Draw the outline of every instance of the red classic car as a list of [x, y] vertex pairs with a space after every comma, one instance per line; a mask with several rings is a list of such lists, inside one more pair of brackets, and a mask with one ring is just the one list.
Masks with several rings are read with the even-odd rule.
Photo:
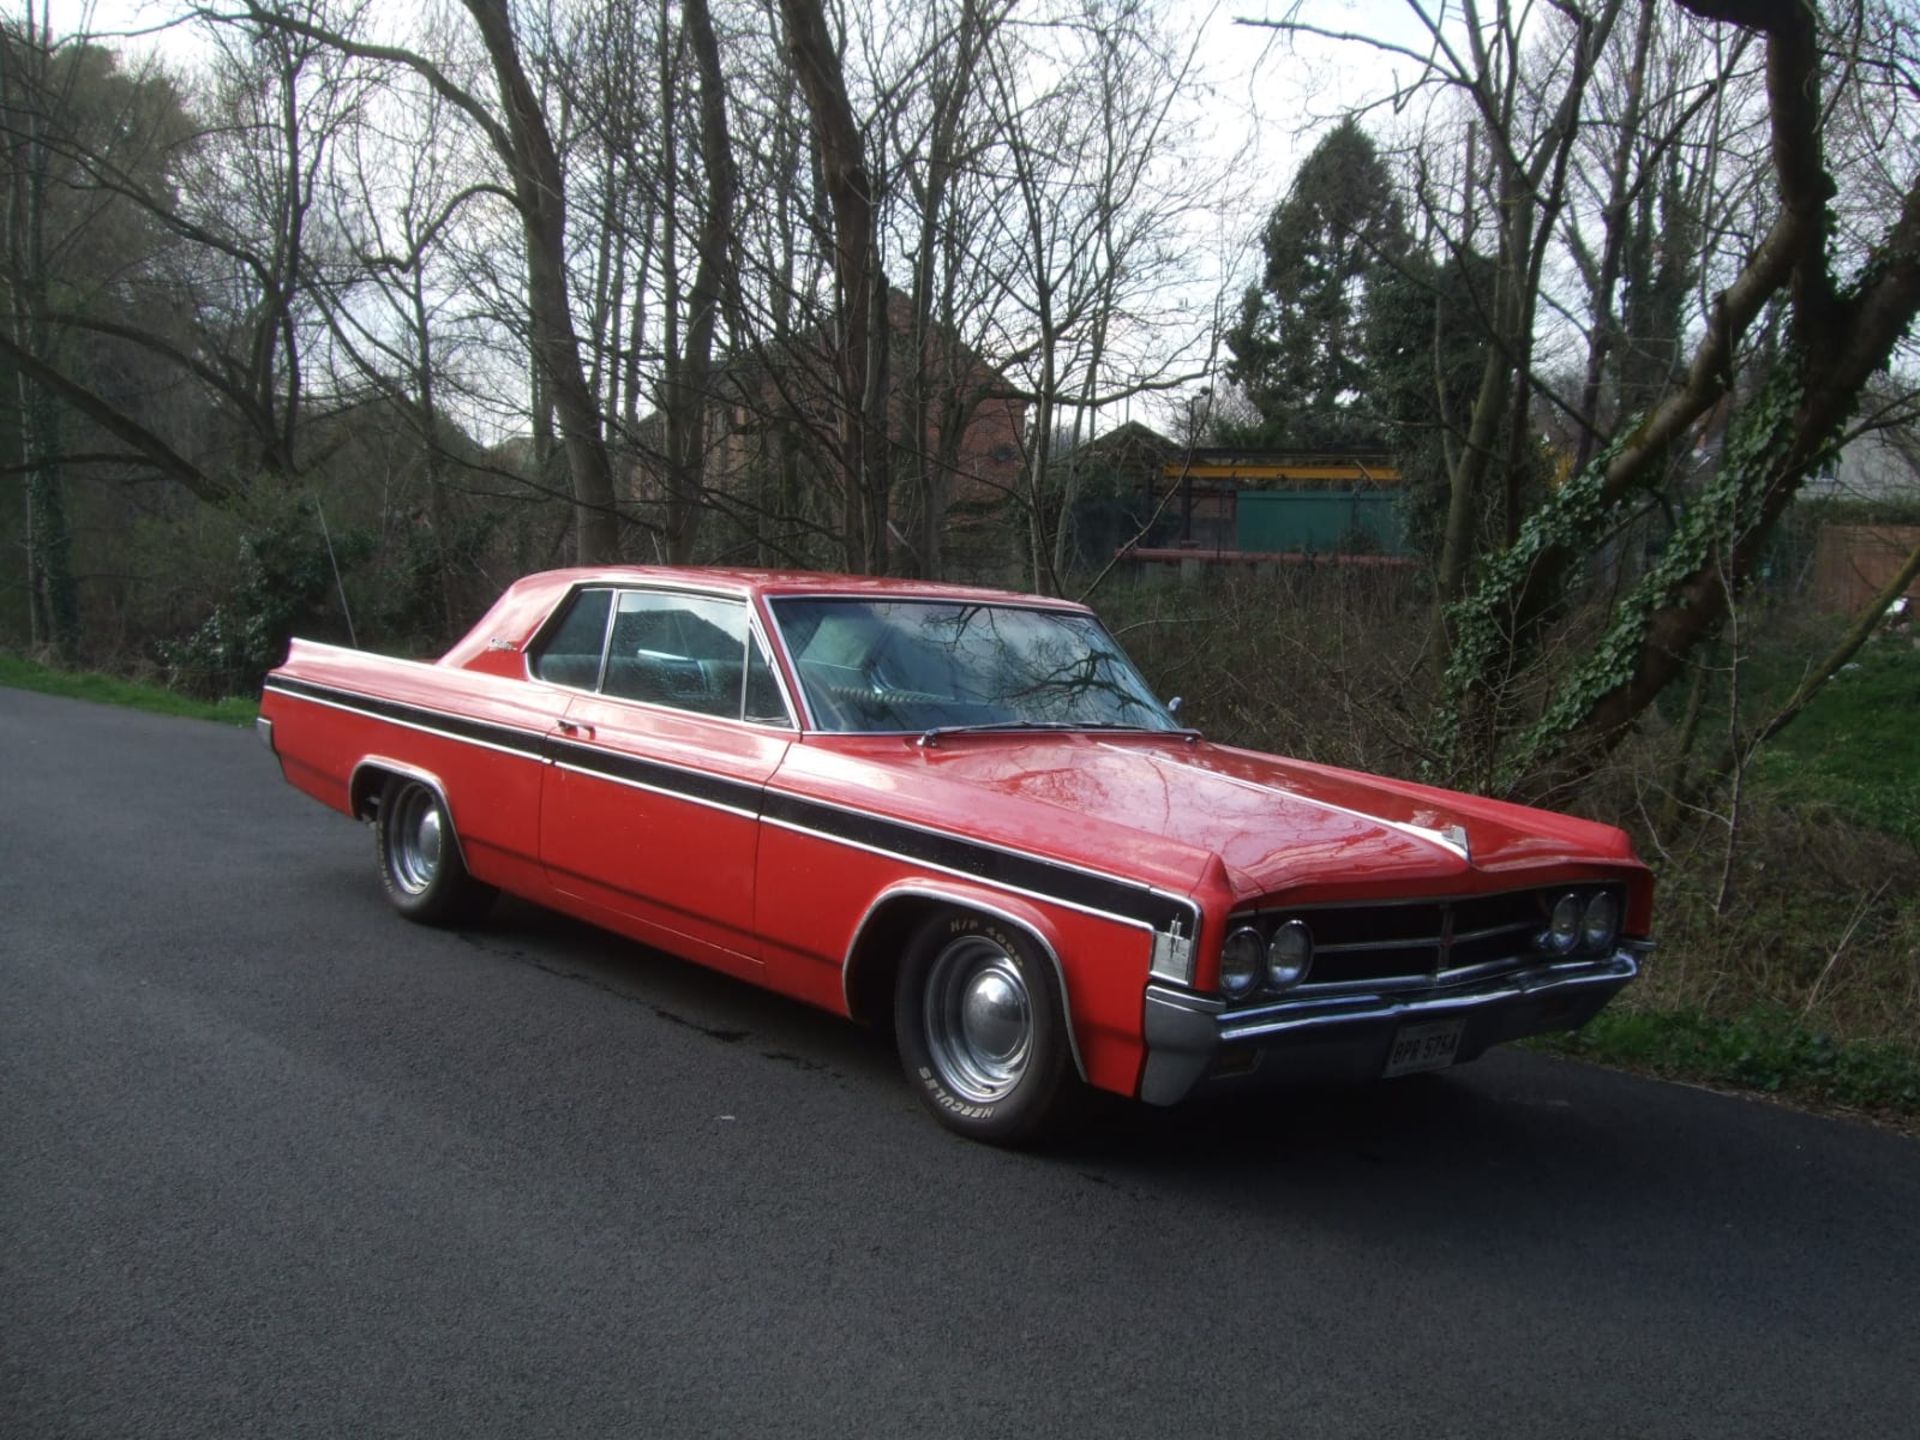
[[1583, 1024], [1635, 975], [1650, 927], [1651, 879], [1619, 829], [1540, 811], [1213, 744], [1179, 725], [1088, 608], [1065, 601], [888, 579], [697, 569], [611, 568], [544, 573], [517, 582], [444, 659], [423, 664], [300, 641], [266, 683], [259, 728], [292, 785], [374, 828], [385, 892], [404, 916], [437, 924], [470, 920], [503, 889], [828, 1009], [892, 1026], [909, 1081], [943, 1123], [978, 1139], [1021, 1141], [1048, 1127], [1081, 1083], [1156, 1103], [1278, 1079], [1397, 1076], [1466, 1061], [1501, 1040]]

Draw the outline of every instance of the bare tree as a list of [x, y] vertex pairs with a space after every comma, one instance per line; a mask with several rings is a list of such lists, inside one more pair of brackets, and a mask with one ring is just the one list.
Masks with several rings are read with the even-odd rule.
[[[1458, 25], [1414, 6], [1428, 28], [1431, 54], [1292, 18], [1292, 29], [1358, 41], [1418, 64], [1419, 84], [1445, 85], [1466, 95], [1491, 173], [1499, 276], [1488, 310], [1493, 341], [1456, 470], [1441, 576], [1443, 596], [1465, 593], [1448, 615], [1451, 644], [1437, 731], [1481, 780], [1539, 794], [1587, 775], [1727, 615], [1787, 503], [1838, 443], [1866, 382], [1910, 331], [1920, 299], [1920, 181], [1867, 221], [1836, 181], [1827, 157], [1828, 115], [1863, 86], [1901, 118], [1920, 100], [1891, 35], [1857, 23], [1858, 6], [1842, 5], [1836, 27], [1800, 0], [1675, 0], [1710, 32], [1732, 26], [1763, 46], [1768, 161], [1776, 194], [1752, 247], [1725, 267], [1704, 258], [1698, 277], [1720, 276], [1693, 328], [1691, 360], [1641, 374], [1646, 407], [1608, 428], [1586, 382], [1572, 405], [1532, 365], [1548, 252], [1573, 197], [1574, 137], [1596, 114], [1593, 85], [1623, 6], [1601, 0], [1557, 7], [1565, 22], [1529, 49], [1516, 9], [1467, 7]], [[1675, 147], [1721, 148], [1742, 116], [1726, 89], [1747, 46], [1739, 32], [1708, 48], [1719, 69], [1653, 94], [1647, 88], [1663, 20], [1640, 13], [1622, 54], [1609, 60], [1636, 112], [1619, 109], [1603, 188], [1601, 244], [1589, 294], [1600, 361], [1620, 342], [1605, 247], [1620, 245], [1612, 270], [1625, 274], [1629, 205], [1674, 172], [1663, 163]], [[1512, 708], [1509, 678], [1527, 672], [1546, 628], [1594, 548], [1630, 519], [1677, 447], [1707, 438], [1716, 451], [1699, 488], [1686, 496], [1658, 562], [1608, 609], [1601, 631], [1527, 713]], [[1572, 411], [1576, 424], [1598, 431], [1590, 463], [1552, 493], [1471, 576], [1477, 481], [1500, 444], [1510, 458], [1528, 439], [1535, 396]], [[1690, 201], [1724, 227], [1742, 201], [1739, 180]], [[1854, 241], [1835, 230], [1832, 214], [1859, 216]]]
[[403, 66], [421, 77], [479, 131], [505, 175], [499, 192], [510, 198], [520, 221], [525, 247], [530, 352], [534, 371], [553, 407], [567, 460], [574, 507], [576, 554], [581, 563], [604, 562], [618, 557], [620, 525], [597, 397], [587, 379], [568, 286], [566, 181], [547, 116], [523, 62], [514, 23], [505, 0], [463, 0], [487, 58], [499, 96], [491, 106], [428, 57], [405, 47], [370, 43], [307, 16], [317, 10], [267, 6], [251, 0], [245, 14], [254, 23], [280, 29], [366, 61]]
[[847, 490], [843, 517], [846, 564], [855, 571], [881, 573], [888, 569], [888, 505], [891, 481], [886, 411], [888, 396], [888, 291], [879, 230], [879, 188], [869, 162], [866, 134], [852, 107], [840, 55], [819, 0], [780, 0], [786, 51], [810, 116], [821, 185], [830, 208], [834, 285], [831, 350], [835, 385], [836, 457]]
[[[991, 71], [1000, 144], [994, 156], [1010, 178], [1000, 215], [1001, 243], [988, 257], [1000, 295], [1003, 352], [1032, 411], [1025, 461], [1025, 503], [1032, 584], [1057, 593], [1066, 559], [1066, 518], [1077, 492], [1076, 448], [1101, 408], [1186, 383], [1201, 374], [1205, 324], [1184, 319], [1167, 300], [1189, 278], [1182, 227], [1208, 202], [1205, 171], [1191, 161], [1180, 106], [1196, 70], [1197, 39], [1179, 36], [1165, 16], [1145, 6], [1080, 6], [1045, 34], [1065, 50], [1035, 56], [1003, 46], [994, 53]], [[1057, 466], [1054, 440], [1064, 421], [1067, 456]], [[1043, 71], [1060, 77], [1050, 87], [1039, 80]]]

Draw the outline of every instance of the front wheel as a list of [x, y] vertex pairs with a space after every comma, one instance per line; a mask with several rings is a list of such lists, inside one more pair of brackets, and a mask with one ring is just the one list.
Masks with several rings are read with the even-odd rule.
[[450, 818], [440, 798], [429, 785], [400, 775], [388, 781], [380, 802], [375, 826], [381, 878], [390, 902], [405, 917], [427, 924], [454, 924], [478, 919], [498, 892], [473, 879], [466, 869]]
[[1022, 1144], [1040, 1138], [1060, 1121], [1075, 1089], [1063, 1004], [1051, 964], [1029, 937], [990, 917], [957, 910], [938, 913], [919, 929], [909, 947], [895, 988], [895, 1033], [903, 1068], [923, 1101], [943, 1124], [964, 1136], [998, 1144]]

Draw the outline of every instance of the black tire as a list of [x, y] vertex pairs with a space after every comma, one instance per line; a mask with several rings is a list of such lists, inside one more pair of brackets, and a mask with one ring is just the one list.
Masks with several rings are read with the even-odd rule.
[[449, 814], [432, 787], [404, 776], [390, 777], [382, 793], [374, 826], [382, 885], [392, 906], [410, 920], [431, 925], [454, 925], [475, 921], [485, 913], [498, 891], [473, 879], [466, 869]]
[[994, 918], [956, 908], [935, 913], [914, 934], [902, 962], [895, 989], [894, 1022], [896, 1043], [904, 1071], [921, 1100], [944, 1125], [965, 1137], [1001, 1145], [1030, 1144], [1058, 1129], [1079, 1090], [1066, 1029], [1064, 1004], [1052, 964], [1027, 934]]

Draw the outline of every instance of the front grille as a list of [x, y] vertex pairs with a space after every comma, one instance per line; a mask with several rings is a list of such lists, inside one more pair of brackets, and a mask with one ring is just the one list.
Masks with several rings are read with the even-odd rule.
[[1307, 923], [1313, 934], [1314, 954], [1310, 972], [1295, 993], [1371, 985], [1404, 987], [1460, 982], [1545, 958], [1541, 943], [1555, 900], [1572, 888], [1587, 896], [1600, 887], [1613, 892], [1617, 904], [1625, 898], [1616, 888], [1587, 885], [1428, 901], [1350, 904], [1264, 911], [1249, 920], [1269, 936], [1282, 923], [1295, 917]]

